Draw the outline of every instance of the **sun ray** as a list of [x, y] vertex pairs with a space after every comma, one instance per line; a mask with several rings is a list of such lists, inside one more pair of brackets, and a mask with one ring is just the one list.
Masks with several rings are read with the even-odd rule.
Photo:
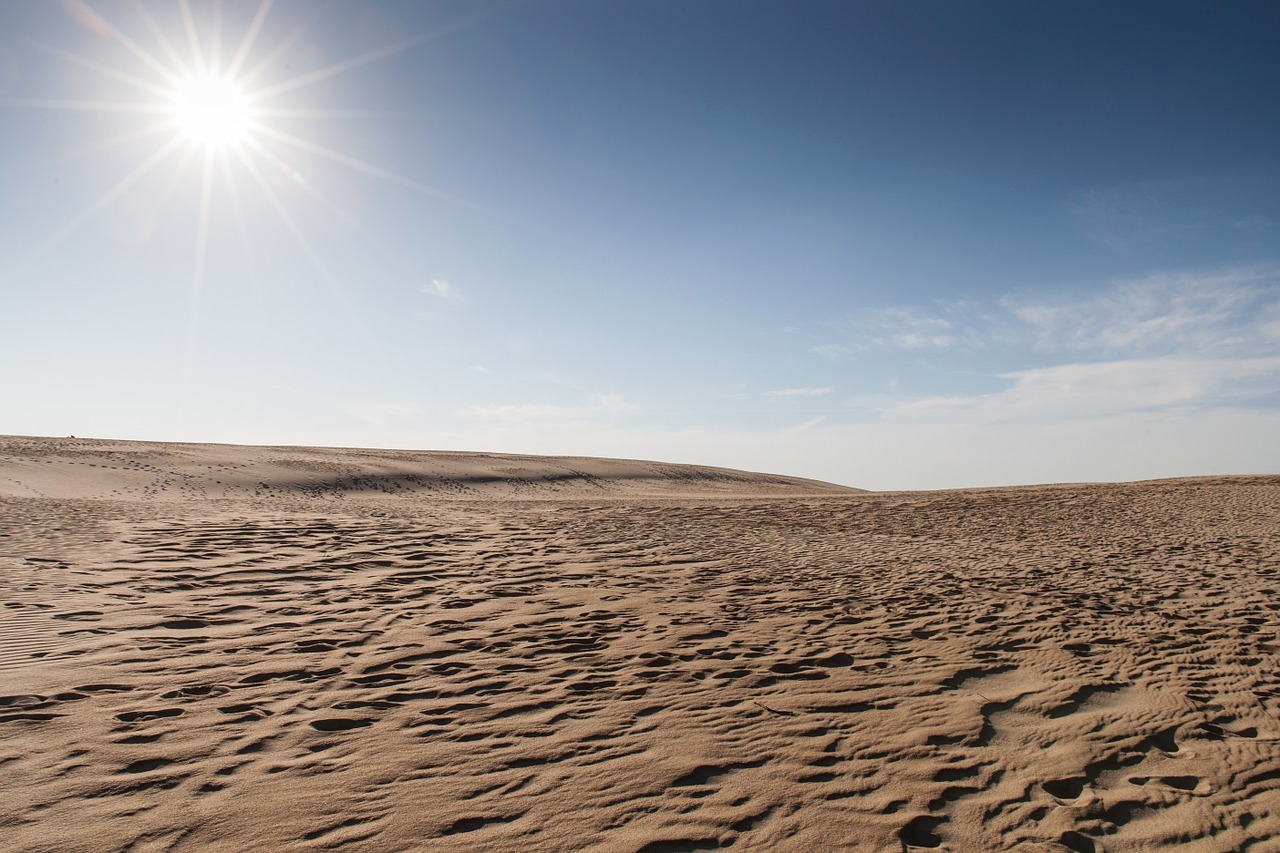
[[196, 153], [196, 149], [192, 146], [186, 146], [178, 162], [172, 171], [153, 208], [150, 216], [143, 231], [148, 235], [154, 234], [165, 209], [176, 192], [181, 179], [188, 169]]
[[76, 159], [154, 135], [164, 131], [172, 131], [171, 122], [166, 119], [129, 132], [119, 134], [74, 148], [59, 152], [52, 157], [57, 161], [64, 162]]
[[238, 78], [244, 85], [248, 86], [313, 26], [327, 10], [333, 6], [335, 0], [331, 0], [325, 6], [318, 10], [283, 39], [252, 68]]
[[196, 252], [196, 281], [198, 286], [203, 279], [204, 261], [207, 250], [209, 223], [212, 205], [212, 199], [214, 154], [211, 150], [204, 153], [197, 231]]
[[222, 20], [223, 0], [213, 0], [212, 14], [213, 22], [210, 28], [210, 53], [209, 68], [217, 73], [221, 65], [221, 40]]
[[[409, 37], [353, 58], [345, 60], [261, 90], [255, 93], [259, 98], [266, 99], [282, 93], [307, 86], [328, 78], [389, 57], [415, 46], [440, 38], [447, 34], [472, 25], [493, 16], [493, 10], [484, 10], [459, 19], [444, 27]], [[254, 76], [267, 63], [263, 62], [254, 70]], [[290, 42], [299, 35], [300, 31], [289, 37]], [[303, 26], [310, 26], [311, 20]]]
[[362, 55], [346, 60], [263, 89], [256, 90], [256, 96], [264, 100], [286, 92], [314, 84], [320, 81], [365, 65], [384, 59], [401, 52], [426, 40], [430, 35], [421, 35], [399, 41]]
[[172, 70], [159, 61], [149, 52], [136, 43], [83, 0], [72, 0], [76, 6], [88, 11], [102, 27], [139, 59], [158, 73], [162, 79], [172, 83], [177, 79]]
[[402, 111], [382, 110], [347, 109], [301, 108], [270, 108], [254, 107], [255, 115], [265, 118], [314, 118], [318, 119], [387, 118], [403, 115]]
[[228, 148], [222, 148], [217, 151], [219, 165], [223, 176], [233, 217], [246, 259], [251, 259], [252, 255], [248, 224], [240, 198], [240, 194], [231, 164]]
[[165, 97], [168, 91], [163, 87], [115, 68], [99, 63], [85, 57], [29, 39], [19, 39], [37, 49], [94, 72], [105, 78], [119, 80], [151, 94]]
[[258, 133], [299, 149], [333, 161], [355, 170], [440, 199], [476, 210], [482, 210], [477, 205], [434, 189], [413, 180], [352, 157], [273, 128], [263, 126], [257, 129]]
[[242, 64], [246, 59], [258, 35], [273, 4], [273, 0], [261, 0], [259, 7], [244, 36], [238, 49], [226, 71], [227, 76], [234, 79], [238, 73]]
[[[294, 183], [298, 188], [318, 202], [324, 208], [348, 225], [359, 230], [360, 225], [344, 211], [309, 182], [304, 180]], [[257, 140], [251, 138], [245, 141], [260, 156], [287, 178], [293, 179], [294, 173], [290, 166], [267, 147]]]
[[336, 281], [318, 254], [314, 249], [282, 201], [250, 157], [241, 156], [242, 163], [280, 217], [286, 228], [298, 243], [306, 257], [328, 286], [337, 301], [343, 308], [348, 308], [347, 303]]
[[8, 274], [25, 267], [45, 254], [90, 219], [112, 203], [134, 184], [167, 158], [183, 141], [176, 136], [163, 146], [86, 208], [24, 258], [8, 270]]
[[203, 76], [209, 73], [200, 45], [193, 14], [188, 0], [180, 0], [179, 4], [187, 35], [196, 75]]
[[162, 113], [168, 111], [164, 104], [136, 102], [114, 102], [94, 100], [34, 99], [17, 98], [0, 98], [0, 104], [11, 106], [19, 106], [43, 109], [101, 112], [142, 113]]
[[141, 0], [133, 0], [133, 5], [137, 15], [141, 18], [177, 71], [177, 77], [188, 77], [192, 75], [192, 71], [163, 30], [145, 8]]
[[198, 329], [208, 245], [209, 225], [212, 203], [213, 170], [215, 154], [212, 150], [206, 149], [204, 157], [197, 225], [195, 262], [188, 314], [188, 324], [183, 364], [183, 384], [187, 384], [194, 361], [194, 352]]

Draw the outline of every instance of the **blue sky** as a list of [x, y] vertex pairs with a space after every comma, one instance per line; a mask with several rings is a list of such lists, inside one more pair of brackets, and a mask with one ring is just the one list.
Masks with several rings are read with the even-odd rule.
[[[148, 439], [399, 447], [636, 457], [778, 471], [882, 490], [1280, 471], [1280, 52], [1280, 6], [1267, 2], [754, 2], [750, 0], [550, 0], [530, 3], [226, 1], [156, 2], [11, 0], [0, 9], [0, 432]], [[201, 62], [248, 93], [255, 124], [235, 143], [215, 148], [176, 134], [166, 91]]]

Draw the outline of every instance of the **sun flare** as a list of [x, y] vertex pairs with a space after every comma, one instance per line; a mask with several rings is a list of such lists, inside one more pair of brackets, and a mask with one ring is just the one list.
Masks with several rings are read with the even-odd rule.
[[[306, 43], [318, 15], [291, 25], [283, 13], [271, 18], [280, 0], [248, 0], [237, 4], [188, 0], [132, 0], [116, 4], [110, 17], [95, 8], [107, 0], [61, 0], [74, 23], [94, 36], [85, 54], [30, 40], [30, 47], [65, 64], [74, 97], [12, 98], [0, 90], [0, 103], [61, 111], [140, 117], [136, 127], [89, 140], [76, 155], [138, 146], [138, 163], [31, 250], [17, 266], [23, 267], [50, 252], [88, 221], [119, 205], [140, 221], [138, 233], [150, 234], [179, 198], [193, 198], [194, 247], [185, 360], [190, 365], [199, 324], [206, 271], [211, 253], [225, 251], [230, 241], [215, 232], [230, 225], [239, 233], [246, 256], [255, 236], [270, 219], [277, 220], [339, 303], [344, 300], [338, 283], [309, 234], [306, 215], [318, 209], [359, 227], [324, 190], [322, 165], [346, 169], [420, 193], [459, 201], [405, 176], [322, 143], [330, 133], [312, 122], [368, 117], [369, 112], [330, 107], [321, 92], [299, 93], [359, 68], [380, 62], [425, 42], [429, 34], [414, 35], [328, 64], [296, 62], [324, 54], [319, 45]], [[0, 44], [0, 77], [4, 77], [7, 44]], [[193, 192], [180, 192], [183, 182], [194, 186]], [[298, 0], [299, 9], [312, 4]]]
[[192, 142], [209, 147], [233, 144], [244, 141], [252, 126], [252, 114], [248, 97], [236, 82], [229, 78], [207, 75], [184, 80], [175, 87], [171, 102], [172, 116], [182, 134]]

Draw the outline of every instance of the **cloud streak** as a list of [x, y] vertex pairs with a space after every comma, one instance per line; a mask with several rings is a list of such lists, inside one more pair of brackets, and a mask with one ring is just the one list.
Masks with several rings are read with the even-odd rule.
[[956, 319], [939, 312], [932, 312], [917, 306], [896, 306], [867, 310], [844, 320], [851, 337], [849, 344], [835, 345], [836, 349], [868, 350], [873, 348], [904, 350], [942, 350], [954, 348], [966, 340], [968, 336]]
[[1280, 357], [1244, 359], [1207, 359], [1183, 358], [1135, 359], [1098, 363], [1077, 363], [1007, 373], [1000, 377], [1013, 383], [1008, 389], [989, 394], [961, 396], [936, 396], [890, 405], [884, 413], [893, 419], [980, 422], [1007, 421], [1070, 421], [1102, 415], [1138, 411], [1183, 410], [1240, 403], [1280, 391]]
[[838, 361], [861, 352], [988, 351], [1031, 348], [1044, 353], [1074, 354], [1089, 351], [1112, 357], [1199, 354], [1217, 356], [1253, 354], [1280, 349], [1280, 268], [1158, 273], [1141, 279], [1120, 280], [1080, 299], [1047, 299], [1012, 293], [987, 306], [971, 302], [878, 308], [842, 318], [837, 324], [842, 339], [813, 345], [810, 352]]
[[823, 387], [799, 387], [774, 390], [765, 393], [766, 398], [777, 400], [803, 398], [811, 398], [829, 395], [835, 391], [835, 387], [825, 386]]
[[1048, 302], [1007, 298], [1001, 306], [1016, 320], [1038, 349], [1096, 350], [1134, 355], [1188, 353], [1219, 355], [1274, 348], [1280, 343], [1280, 285], [1275, 272], [1235, 271], [1216, 273], [1176, 273], [1118, 282], [1107, 290], [1087, 300]]

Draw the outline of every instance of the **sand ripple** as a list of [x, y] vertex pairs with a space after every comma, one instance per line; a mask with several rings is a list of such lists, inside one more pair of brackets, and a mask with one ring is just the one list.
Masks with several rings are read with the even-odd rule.
[[679, 851], [729, 847], [798, 850], [1280, 850], [1280, 478], [1234, 478], [1127, 485], [763, 499], [467, 501], [422, 498], [325, 504], [307, 499], [168, 502], [0, 499], [0, 679], [0, 836], [6, 849], [422, 849]]

